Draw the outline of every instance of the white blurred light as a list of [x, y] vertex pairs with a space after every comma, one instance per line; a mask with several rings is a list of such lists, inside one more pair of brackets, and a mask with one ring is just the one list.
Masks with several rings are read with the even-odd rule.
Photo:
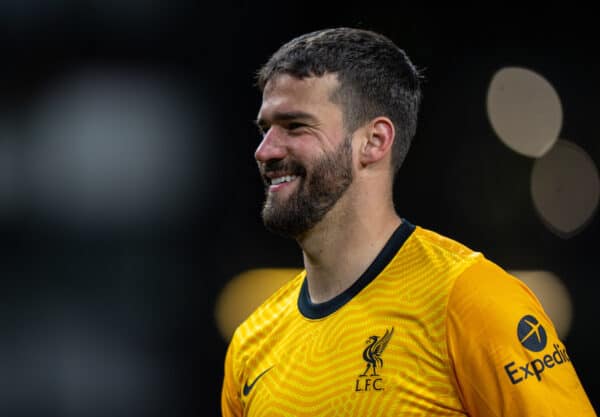
[[487, 99], [487, 114], [492, 127], [500, 140], [511, 149], [523, 155], [536, 158], [545, 154], [553, 145], [558, 138], [562, 126], [563, 116], [561, 101], [553, 86], [541, 75], [531, 70], [517, 67], [506, 67], [496, 72], [493, 77], [488, 88]]
[[208, 186], [208, 176], [198, 174], [203, 170], [211, 170], [209, 142], [202, 139], [211, 136], [202, 114], [181, 93], [180, 87], [168, 81], [144, 72], [98, 69], [85, 72], [59, 83], [38, 103], [33, 116], [33, 140], [29, 159], [34, 201], [39, 207], [64, 221], [91, 225], [138, 224], [175, 214], [194, 197], [193, 191]]
[[527, 285], [537, 297], [548, 315], [554, 324], [560, 339], [565, 340], [570, 330], [573, 317], [573, 307], [570, 294], [567, 288], [559, 277], [552, 272], [540, 270], [514, 270], [509, 272], [517, 277]]
[[596, 165], [587, 152], [572, 142], [560, 139], [548, 153], [534, 162], [531, 177], [531, 190], [533, 202], [536, 210], [541, 219], [548, 228], [560, 237], [569, 238], [581, 231], [593, 217], [597, 209], [600, 196], [600, 179]]

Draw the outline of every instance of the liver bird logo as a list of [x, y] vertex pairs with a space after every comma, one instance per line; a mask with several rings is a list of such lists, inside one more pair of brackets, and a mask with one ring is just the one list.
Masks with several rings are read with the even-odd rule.
[[391, 330], [387, 329], [382, 337], [374, 336], [370, 336], [366, 342], [368, 345], [363, 352], [363, 358], [367, 363], [365, 371], [360, 376], [367, 376], [368, 373], [371, 372], [370, 376], [378, 376], [377, 369], [383, 367], [383, 361], [381, 356], [393, 334], [394, 330], [392, 326]]

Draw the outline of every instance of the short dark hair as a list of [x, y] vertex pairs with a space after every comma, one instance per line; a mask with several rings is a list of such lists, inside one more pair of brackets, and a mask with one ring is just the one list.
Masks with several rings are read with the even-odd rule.
[[340, 83], [340, 87], [332, 96], [332, 101], [341, 105], [344, 113], [344, 126], [351, 133], [367, 121], [382, 115], [390, 118], [396, 127], [396, 136], [392, 150], [392, 165], [394, 174], [399, 169], [403, 162], [416, 132], [418, 111], [421, 99], [421, 81], [422, 77], [405, 52], [384, 35], [369, 30], [353, 28], [341, 27], [315, 31], [297, 37], [281, 46], [257, 72], [257, 86], [262, 92], [269, 80], [275, 76], [284, 73], [299, 78], [315, 76], [320, 77], [327, 73], [335, 73]]

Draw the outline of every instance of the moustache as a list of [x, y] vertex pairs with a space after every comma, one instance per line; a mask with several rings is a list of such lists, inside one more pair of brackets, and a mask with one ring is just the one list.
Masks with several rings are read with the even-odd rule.
[[302, 165], [295, 161], [272, 160], [260, 165], [261, 173], [263, 177], [267, 174], [271, 172], [285, 173], [290, 175], [303, 176], [306, 174], [306, 168]]

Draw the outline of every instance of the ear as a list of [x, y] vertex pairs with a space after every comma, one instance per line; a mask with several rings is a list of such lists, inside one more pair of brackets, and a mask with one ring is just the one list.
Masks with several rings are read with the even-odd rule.
[[391, 148], [394, 141], [395, 133], [394, 125], [390, 119], [386, 117], [377, 117], [364, 126], [365, 132], [365, 136], [360, 149], [359, 160], [362, 166], [366, 166], [379, 161], [383, 159], [391, 152]]

